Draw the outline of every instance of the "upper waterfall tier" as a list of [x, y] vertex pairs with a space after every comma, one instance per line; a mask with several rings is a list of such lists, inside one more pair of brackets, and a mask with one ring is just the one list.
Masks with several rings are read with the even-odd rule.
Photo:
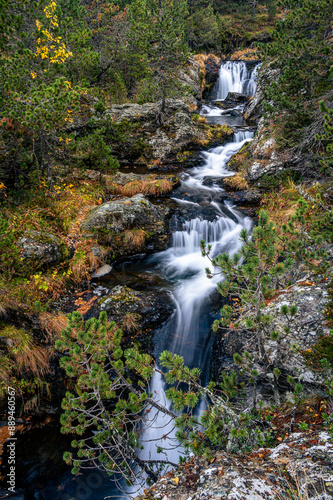
[[229, 92], [235, 92], [244, 94], [250, 97], [254, 96], [256, 89], [256, 78], [259, 64], [251, 72], [247, 68], [245, 62], [241, 61], [228, 61], [220, 67], [218, 86], [218, 99], [225, 100]]

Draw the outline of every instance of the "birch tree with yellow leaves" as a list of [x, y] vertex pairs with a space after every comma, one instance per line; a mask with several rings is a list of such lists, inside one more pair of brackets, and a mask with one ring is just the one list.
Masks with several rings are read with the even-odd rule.
[[10, 177], [19, 192], [31, 175], [39, 176], [42, 171], [46, 172], [49, 188], [53, 191], [53, 164], [55, 159], [63, 154], [63, 150], [71, 140], [68, 132], [79, 106], [79, 100], [82, 93], [86, 92], [83, 88], [72, 84], [66, 75], [66, 63], [73, 55], [63, 40], [61, 34], [61, 22], [57, 13], [57, 3], [51, 0], [44, 9], [41, 17], [36, 22], [34, 49], [21, 48], [14, 53], [7, 53], [1, 58], [0, 75], [0, 105], [2, 110], [1, 131], [0, 160], [4, 177]]

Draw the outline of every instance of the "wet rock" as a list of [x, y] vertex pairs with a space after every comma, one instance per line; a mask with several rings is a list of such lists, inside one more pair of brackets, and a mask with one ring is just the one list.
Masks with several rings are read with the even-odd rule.
[[204, 71], [205, 77], [203, 82], [204, 86], [202, 97], [207, 100], [213, 100], [217, 98], [218, 90], [218, 81], [219, 73], [221, 62], [216, 56], [210, 55], [205, 59], [205, 69]]
[[92, 209], [82, 224], [82, 229], [87, 232], [95, 234], [99, 242], [101, 242], [110, 249], [115, 256], [130, 255], [143, 251], [164, 250], [167, 245], [167, 240], [166, 217], [169, 209], [155, 206], [150, 202], [141, 194], [137, 194], [131, 198], [124, 198], [108, 202]]
[[[275, 448], [260, 449], [251, 453], [239, 455], [220, 452], [216, 453], [213, 464], [207, 462], [201, 458], [193, 458], [186, 464], [168, 475], [163, 477], [148, 490], [138, 499], [149, 498], [168, 498], [168, 500], [202, 500], [203, 498], [225, 500], [235, 499], [242, 500], [269, 500], [273, 498], [282, 498], [285, 494], [286, 489], [293, 491], [297, 485], [299, 495], [305, 494], [308, 500], [326, 499], [331, 500], [333, 496], [333, 477], [332, 473], [333, 447], [328, 433], [316, 431], [315, 433], [293, 433]], [[322, 452], [324, 459], [319, 459]]]
[[261, 201], [263, 196], [261, 192], [260, 191], [256, 189], [252, 189], [252, 190], [233, 192], [234, 193], [228, 193], [228, 199], [231, 199], [241, 206], [257, 206], [259, 205]]
[[206, 71], [205, 78], [206, 84], [210, 85], [215, 83], [217, 81], [221, 64], [221, 61], [215, 57], [214, 57], [210, 55], [205, 61], [205, 73]]
[[[99, 307], [101, 311], [106, 311], [109, 319], [114, 321], [120, 325], [127, 319], [130, 312], [130, 317], [133, 322], [133, 328], [142, 329], [152, 328], [159, 326], [166, 321], [173, 311], [172, 301], [167, 293], [163, 292], [149, 291], [150, 292], [137, 291], [125, 286], [118, 285], [114, 288], [104, 297], [99, 302]], [[132, 324], [127, 323], [129, 331]]]
[[[218, 100], [214, 102], [214, 104], [222, 109], [228, 109], [243, 105], [248, 102], [249, 98], [249, 97], [244, 94], [233, 92], [229, 92], [225, 100], [221, 101]], [[231, 116], [235, 116], [237, 115], [233, 115]]]
[[99, 278], [104, 276], [110, 273], [112, 269], [112, 266], [105, 264], [96, 270], [91, 276], [93, 278]]
[[40, 265], [50, 265], [59, 263], [64, 258], [65, 258], [68, 252], [65, 246], [57, 236], [41, 231], [26, 231], [18, 243], [23, 259], [33, 260]]

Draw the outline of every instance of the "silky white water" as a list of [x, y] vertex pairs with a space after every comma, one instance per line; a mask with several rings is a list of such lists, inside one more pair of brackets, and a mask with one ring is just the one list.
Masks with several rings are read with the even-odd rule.
[[219, 76], [218, 99], [225, 100], [229, 92], [241, 93], [251, 97], [255, 94], [256, 86], [256, 79], [257, 73], [256, 68], [249, 72], [244, 61], [228, 61], [222, 65], [219, 72]]
[[[210, 261], [201, 254], [200, 241], [205, 240], [206, 244], [211, 244], [211, 256], [226, 252], [233, 256], [241, 247], [240, 232], [245, 228], [250, 231], [252, 224], [251, 218], [245, 216], [229, 203], [223, 201], [223, 189], [217, 182], [222, 178], [235, 174], [228, 169], [228, 163], [233, 154], [237, 153], [245, 143], [253, 139], [253, 131], [241, 130], [234, 133], [233, 140], [222, 146], [215, 147], [202, 154], [202, 165], [180, 175], [181, 186], [177, 194], [171, 198], [179, 204], [179, 210], [191, 210], [196, 215], [183, 222], [181, 229], [173, 232], [171, 248], [150, 257], [149, 261], [172, 285], [172, 297], [175, 307], [174, 313], [164, 328], [164, 335], [156, 339], [156, 358], [165, 349], [182, 356], [186, 364], [191, 368], [195, 366], [201, 369], [201, 383], [206, 384], [209, 378], [210, 351], [212, 343], [210, 334], [212, 318], [210, 314], [211, 300], [216, 292], [217, 283], [223, 278], [219, 274], [208, 280], [205, 269], [210, 266]], [[164, 414], [153, 409], [146, 418], [140, 439], [144, 447], [140, 454], [143, 459], [167, 459], [176, 464], [182, 451], [177, 445], [172, 419]], [[221, 96], [230, 91], [254, 91], [251, 76], [247, 73], [245, 63], [231, 63], [222, 69], [220, 76]], [[166, 385], [160, 373], [155, 373], [150, 385], [149, 392], [153, 393], [160, 403], [171, 409], [171, 403], [165, 398]], [[197, 417], [205, 409], [202, 402], [196, 410]], [[161, 454], [157, 453], [158, 446], [166, 450]], [[229, 75], [226, 82], [222, 78], [228, 71]], [[205, 217], [208, 209], [209, 218]], [[129, 495], [134, 490], [128, 490]]]
[[[250, 97], [254, 97], [257, 87], [257, 82], [258, 72], [261, 65], [259, 62], [252, 70], [248, 70], [245, 62], [239, 61], [227, 61], [226, 63], [222, 64], [219, 73], [218, 83], [217, 100], [225, 100], [229, 92], [241, 93]], [[201, 114], [208, 117], [217, 117], [223, 115], [229, 115], [234, 110], [235, 110], [241, 113], [244, 106], [237, 106], [233, 108], [225, 109], [215, 106], [213, 102], [210, 104], [204, 104], [201, 110]]]
[[[241, 245], [239, 238], [242, 228], [250, 230], [252, 223], [250, 218], [244, 216], [231, 205], [219, 201], [219, 196], [223, 189], [217, 186], [207, 187], [202, 184], [204, 179], [222, 177], [234, 174], [228, 170], [227, 162], [247, 141], [251, 140], [253, 133], [248, 131], [241, 131], [234, 134], [233, 142], [212, 149], [204, 154], [203, 166], [191, 170], [190, 174], [183, 174], [182, 185], [195, 198], [199, 189], [210, 192], [211, 207], [215, 214], [214, 220], [205, 220], [200, 213], [200, 204], [196, 203], [198, 216], [185, 222], [182, 229], [173, 233], [171, 246], [168, 250], [154, 255], [149, 259], [173, 285], [172, 295], [176, 310], [167, 327], [168, 332], [159, 348], [159, 352], [165, 349], [182, 356], [189, 367], [197, 366], [202, 370], [201, 380], [203, 384], [208, 383], [211, 340], [210, 336], [211, 320], [207, 314], [211, 294], [215, 292], [217, 284], [221, 279], [221, 275], [217, 275], [211, 279], [207, 278], [205, 269], [210, 263], [207, 258], [201, 257], [200, 242], [203, 238], [207, 244], [212, 245], [211, 255], [227, 252], [232, 255], [240, 249]], [[145, 448], [139, 453], [142, 459], [161, 459], [165, 457], [176, 464], [182, 451], [177, 445], [173, 423], [168, 415], [152, 410], [146, 420], [146, 427], [140, 439]], [[155, 373], [149, 390], [164, 404], [170, 409], [171, 405], [165, 397], [165, 383], [160, 373]], [[164, 447], [164, 454], [157, 454], [157, 447]], [[198, 415], [204, 408], [199, 405], [197, 412]], [[183, 204], [184, 200], [179, 199], [179, 204]], [[195, 203], [188, 200], [189, 205]]]

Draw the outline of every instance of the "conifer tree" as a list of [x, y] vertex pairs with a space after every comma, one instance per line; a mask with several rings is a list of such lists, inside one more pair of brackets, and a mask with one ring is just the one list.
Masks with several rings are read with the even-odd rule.
[[166, 98], [174, 94], [177, 84], [177, 69], [187, 60], [188, 50], [185, 41], [184, 27], [187, 10], [187, 4], [185, 0], [135, 0], [130, 7], [133, 36], [142, 55], [149, 65], [149, 78], [144, 82], [146, 93], [150, 94], [153, 100], [161, 99], [160, 111], [157, 117], [157, 124], [162, 124], [164, 120]]
[[[122, 349], [121, 333], [113, 323], [108, 323], [105, 311], [97, 319], [93, 318], [85, 322], [79, 313], [75, 312], [68, 316], [68, 327], [62, 331], [61, 340], [57, 340], [56, 347], [65, 354], [59, 362], [73, 382], [62, 404], [64, 412], [61, 417], [62, 433], [75, 433], [78, 437], [71, 443], [75, 451], [64, 453], [65, 462], [73, 465], [73, 473], [77, 473], [81, 467], [98, 467], [111, 475], [122, 476], [132, 483], [141, 478], [143, 471], [153, 482], [169, 462], [163, 446], [166, 437], [162, 428], [156, 452], [166, 455], [165, 459], [143, 459], [140, 455], [140, 434], [146, 426], [154, 425], [156, 412], [161, 412], [170, 418], [177, 430], [176, 435], [177, 441], [171, 445], [182, 444], [183, 450], [210, 457], [213, 450], [225, 448], [236, 451], [244, 448], [250, 448], [258, 443], [264, 444], [265, 435], [257, 427], [257, 423], [250, 414], [243, 414], [230, 403], [229, 398], [234, 398], [238, 393], [236, 372], [224, 376], [220, 387], [212, 382], [205, 388], [200, 384], [200, 371], [196, 368], [190, 369], [185, 365], [182, 357], [164, 350], [160, 357], [160, 364], [165, 373], [158, 368], [150, 355], [142, 353], [136, 348]], [[158, 399], [160, 395], [149, 393], [149, 384], [154, 372], [158, 372], [169, 385], [166, 395], [173, 405], [172, 410]], [[194, 411], [201, 398], [205, 399], [207, 409], [199, 419], [195, 417]], [[153, 411], [153, 418], [148, 418]]]

